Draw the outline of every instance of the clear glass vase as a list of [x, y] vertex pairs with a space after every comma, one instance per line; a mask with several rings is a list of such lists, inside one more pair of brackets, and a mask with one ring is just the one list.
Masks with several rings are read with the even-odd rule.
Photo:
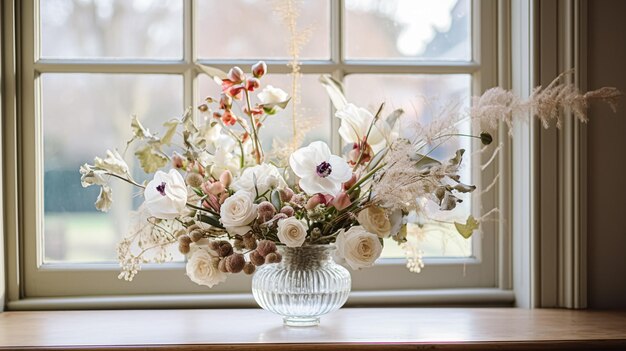
[[261, 266], [253, 276], [252, 285], [252, 292], [257, 303], [264, 309], [279, 315], [283, 316], [284, 324], [290, 326], [313, 326], [318, 325], [320, 316], [337, 310], [345, 304], [351, 289], [351, 278], [349, 272], [343, 267], [335, 263], [332, 256], [335, 247], [331, 245], [312, 245], [295, 248], [280, 246], [279, 248], [283, 260], [277, 264], [268, 264]]

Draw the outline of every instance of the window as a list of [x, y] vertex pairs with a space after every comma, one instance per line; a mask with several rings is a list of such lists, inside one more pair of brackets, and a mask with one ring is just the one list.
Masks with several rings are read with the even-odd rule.
[[[131, 188], [119, 183], [114, 188], [116, 202], [110, 214], [101, 214], [92, 209], [97, 193], [80, 187], [78, 167], [108, 148], [122, 148], [129, 135], [129, 114], [137, 114], [149, 128], [158, 130], [162, 122], [181, 114], [186, 106], [195, 106], [207, 95], [215, 95], [216, 86], [196, 66], [200, 64], [226, 70], [234, 65], [248, 66], [258, 59], [266, 60], [270, 74], [265, 84], [290, 86], [284, 28], [268, 0], [153, 0], [113, 1], [77, 0], [29, 0], [17, 3], [21, 10], [23, 138], [23, 251], [24, 297], [36, 297], [137, 294], [218, 293], [249, 293], [249, 278], [242, 275], [232, 276], [227, 283], [207, 291], [186, 279], [181, 262], [145, 267], [132, 284], [117, 279], [114, 246], [128, 227], [128, 212], [140, 202]], [[302, 2], [302, 25], [314, 28], [313, 40], [302, 50], [302, 113], [316, 122], [315, 131], [308, 136], [309, 140], [328, 140], [336, 151], [341, 147], [331, 104], [317, 79], [320, 74], [330, 74], [344, 83], [349, 101], [372, 110], [384, 100], [389, 108], [404, 108], [409, 120], [432, 120], [434, 108], [419, 97], [433, 97], [468, 104], [468, 97], [494, 85], [494, 65], [487, 64], [495, 54], [493, 4], [488, 1], [454, 0], [425, 3], [408, 0], [328, 0]], [[418, 275], [407, 271], [397, 249], [387, 249], [379, 265], [368, 270], [353, 272], [353, 290], [440, 288], [497, 288], [496, 224], [486, 223], [481, 234], [470, 241], [438, 240], [447, 230], [431, 226], [424, 229], [427, 268]], [[481, 208], [492, 208], [497, 196], [494, 191], [465, 202], [459, 211], [480, 213]], [[488, 185], [494, 179], [494, 171], [474, 172], [467, 166], [465, 179]], [[443, 158], [458, 148], [475, 149], [477, 145], [466, 141], [442, 148], [437, 156]], [[267, 126], [275, 136], [285, 132], [279, 120], [288, 118], [285, 111]], [[137, 179], [142, 177], [139, 165], [132, 165]], [[468, 162], [479, 164], [482, 156], [473, 156]]]

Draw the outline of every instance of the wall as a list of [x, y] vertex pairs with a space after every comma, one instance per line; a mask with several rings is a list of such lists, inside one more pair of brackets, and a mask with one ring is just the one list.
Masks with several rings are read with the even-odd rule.
[[[626, 96], [621, 101], [618, 113], [614, 114], [606, 106], [596, 106], [591, 109], [588, 131], [588, 304], [590, 308], [626, 308]], [[626, 12], [626, 1], [614, 0], [588, 1], [588, 89], [596, 89], [602, 86], [614, 86], [626, 93], [626, 21], [623, 16]]]

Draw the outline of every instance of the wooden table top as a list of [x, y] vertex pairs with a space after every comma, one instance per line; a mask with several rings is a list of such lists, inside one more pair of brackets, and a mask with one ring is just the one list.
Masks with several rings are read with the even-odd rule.
[[281, 318], [259, 309], [180, 310], [45, 311], [37, 312], [0, 312], [0, 348], [64, 349], [165, 349], [196, 350], [227, 349], [231, 350], [288, 349], [306, 350], [417, 349], [465, 350], [492, 349], [502, 350], [543, 349], [626, 349], [626, 312], [596, 311], [581, 311], [546, 309], [529, 310], [510, 308], [346, 308], [322, 318], [321, 325], [317, 327], [299, 328], [283, 327]]

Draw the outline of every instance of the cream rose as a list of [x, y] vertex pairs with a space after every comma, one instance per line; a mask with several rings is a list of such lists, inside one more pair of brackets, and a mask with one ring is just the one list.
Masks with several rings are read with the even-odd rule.
[[378, 237], [383, 238], [390, 236], [392, 226], [387, 213], [385, 209], [375, 206], [371, 206], [359, 212], [357, 218], [359, 223], [368, 231], [377, 235]]
[[337, 248], [335, 255], [337, 260], [341, 261], [345, 260], [350, 267], [355, 270], [372, 266], [376, 260], [380, 257], [383, 248], [378, 236], [367, 231], [361, 226], [355, 226], [346, 231], [341, 231], [338, 235], [335, 244]]
[[144, 193], [146, 207], [152, 216], [162, 219], [173, 219], [182, 214], [186, 207], [188, 193], [186, 184], [180, 173], [177, 170], [173, 169], [166, 173], [162, 171], [157, 171], [152, 181], [147, 184]]
[[[233, 189], [237, 190], [244, 190], [253, 193], [258, 190], [259, 195], [263, 194], [271, 189], [285, 188], [287, 185], [279, 170], [274, 165], [264, 163], [257, 166], [246, 168], [241, 175], [232, 185]], [[256, 190], [255, 187], [255, 181], [256, 183]]]
[[235, 193], [224, 201], [220, 208], [221, 222], [229, 233], [242, 235], [251, 230], [250, 224], [255, 220], [258, 214], [257, 209], [258, 205], [254, 204], [254, 197], [252, 193], [244, 190], [240, 190]]
[[197, 284], [206, 286], [210, 288], [226, 280], [227, 275], [219, 270], [218, 267], [219, 257], [215, 254], [204, 248], [199, 247], [192, 251], [186, 265], [186, 273], [191, 280]]
[[279, 241], [289, 247], [300, 247], [304, 242], [306, 238], [307, 230], [306, 226], [299, 220], [294, 217], [289, 217], [289, 218], [278, 220], [278, 232], [277, 234]]

